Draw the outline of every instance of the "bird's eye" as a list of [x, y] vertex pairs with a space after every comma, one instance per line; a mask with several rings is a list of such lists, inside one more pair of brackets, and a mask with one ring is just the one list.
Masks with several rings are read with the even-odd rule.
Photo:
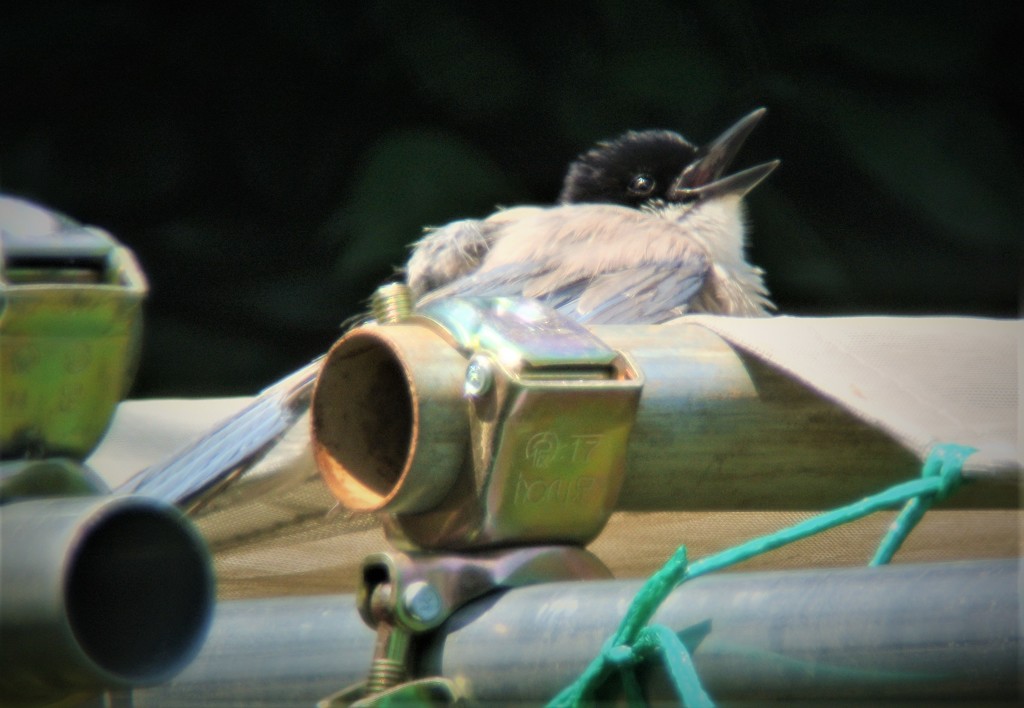
[[655, 190], [655, 181], [650, 175], [644, 174], [638, 174], [632, 178], [628, 186], [629, 192], [635, 195], [642, 196], [650, 195]]

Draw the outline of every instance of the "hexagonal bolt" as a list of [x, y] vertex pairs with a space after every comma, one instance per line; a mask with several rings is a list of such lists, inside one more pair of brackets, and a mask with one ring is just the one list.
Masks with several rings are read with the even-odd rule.
[[431, 585], [424, 581], [416, 581], [408, 585], [402, 595], [402, 601], [405, 608], [411, 617], [420, 622], [431, 622], [438, 618], [442, 611], [442, 602], [438, 593]]

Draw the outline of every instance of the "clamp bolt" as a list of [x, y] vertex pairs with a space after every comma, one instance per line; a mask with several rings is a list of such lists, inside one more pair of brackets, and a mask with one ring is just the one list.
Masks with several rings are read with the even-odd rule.
[[464, 388], [464, 395], [469, 398], [479, 398], [489, 391], [493, 383], [494, 376], [492, 366], [488, 359], [481, 357], [474, 357], [469, 363], [466, 370]]
[[429, 583], [422, 581], [415, 581], [408, 586], [403, 593], [402, 598], [403, 605], [411, 617], [420, 622], [431, 622], [440, 616], [442, 609], [442, 601], [436, 590]]

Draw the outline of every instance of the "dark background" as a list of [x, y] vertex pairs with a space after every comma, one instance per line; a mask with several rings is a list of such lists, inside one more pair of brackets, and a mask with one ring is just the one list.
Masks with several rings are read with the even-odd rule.
[[1020, 304], [1024, 205], [1021, 3], [759, 2], [708, 0], [693, 2], [502, 3], [338, 2], [306, 0], [218, 7], [92, 3], [26, 3], [0, 11], [0, 190], [33, 199], [111, 232], [135, 251], [151, 281], [144, 355], [133, 396], [251, 393], [325, 349], [339, 333], [338, 327], [400, 263], [422, 226], [489, 213], [495, 205], [551, 202], [569, 160], [592, 143], [630, 129], [665, 127], [705, 142], [757, 105], [770, 109], [736, 163], [737, 169], [778, 156], [784, 165], [749, 198], [753, 261], [763, 266], [781, 312], [800, 314], [967, 314], [1017, 317]]

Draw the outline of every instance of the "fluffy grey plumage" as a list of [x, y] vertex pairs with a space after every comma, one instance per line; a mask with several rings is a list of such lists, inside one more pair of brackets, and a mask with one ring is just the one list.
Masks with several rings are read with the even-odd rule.
[[744, 316], [765, 315], [772, 308], [760, 269], [747, 263], [744, 255], [746, 231], [742, 198], [778, 165], [771, 162], [725, 177], [721, 175], [764, 110], [750, 114], [709, 145], [697, 149], [679, 135], [665, 131], [632, 132], [584, 153], [570, 167], [562, 193], [563, 204], [550, 208], [522, 207], [499, 211], [484, 220], [462, 220], [428, 232], [415, 246], [406, 269], [407, 280], [419, 304], [450, 296], [525, 296], [537, 299], [584, 323], [658, 323], [692, 311]]

